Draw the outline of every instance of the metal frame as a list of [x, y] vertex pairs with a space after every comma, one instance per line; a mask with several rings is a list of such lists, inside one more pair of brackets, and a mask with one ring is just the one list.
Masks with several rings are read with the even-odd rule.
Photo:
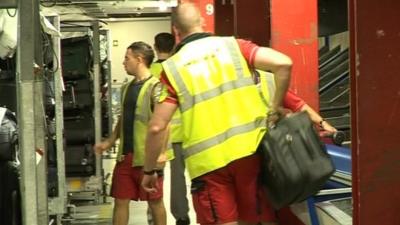
[[[40, 84], [40, 76], [34, 77], [33, 63], [35, 59], [36, 42], [31, 40], [37, 40], [36, 31], [39, 25], [39, 12], [31, 9], [38, 9], [39, 5], [38, 0], [25, 0], [18, 2], [19, 19], [18, 32], [17, 69], [17, 100], [18, 98], [17, 114], [19, 126], [19, 147], [21, 154], [21, 188], [22, 214], [23, 224], [36, 225], [47, 224], [48, 217], [47, 214], [47, 198], [43, 204], [43, 194], [38, 194], [44, 190], [39, 190], [38, 184], [40, 179], [45, 178], [44, 168], [36, 165], [36, 150], [43, 147], [43, 140], [38, 140], [44, 133], [43, 125], [44, 111], [40, 109], [40, 104], [43, 104], [43, 88], [37, 88]], [[47, 187], [45, 192], [47, 196]], [[45, 209], [42, 208], [46, 205]]]
[[16, 8], [18, 7], [17, 0], [1, 0], [0, 5], [0, 9], [3, 8]]
[[[36, 183], [38, 190], [38, 220], [39, 224], [48, 224], [48, 193], [47, 170], [47, 139], [48, 137], [46, 117], [45, 112], [45, 99], [44, 95], [45, 89], [44, 70], [41, 70], [34, 75], [34, 92], [35, 98], [34, 107], [35, 125], [35, 136], [36, 148], [43, 151], [42, 157], [37, 158], [37, 183]], [[37, 4], [34, 4], [32, 10], [34, 13], [33, 21], [35, 29], [34, 30], [34, 60], [33, 62], [42, 67], [43, 63], [43, 39], [40, 18], [40, 5], [38, 1]], [[25, 104], [25, 102], [20, 102], [21, 104]]]
[[[57, 64], [59, 69], [54, 72], [54, 83], [55, 105], [56, 138], [57, 169], [58, 185], [58, 196], [53, 198], [48, 198], [48, 205], [49, 215], [62, 215], [66, 213], [67, 198], [66, 189], [65, 165], [64, 142], [64, 133], [63, 110], [63, 86], [61, 58], [61, 48], [60, 37], [53, 37], [53, 47], [55, 55], [53, 59], [55, 68]], [[58, 30], [60, 30], [60, 16], [51, 16], [50, 19], [54, 27]], [[60, 218], [56, 221], [59, 222]]]
[[[352, 187], [344, 187], [346, 188], [326, 189], [320, 190], [315, 196], [311, 196], [306, 200], [307, 206], [309, 212], [309, 216], [311, 224], [312, 225], [320, 225], [319, 219], [316, 208], [316, 203], [322, 201], [318, 199], [318, 198], [322, 196], [335, 196], [337, 199], [339, 195], [340, 196], [342, 197], [347, 195], [351, 195], [352, 191]], [[333, 198], [335, 198], [334, 197], [330, 197]]]
[[108, 124], [108, 131], [109, 135], [111, 135], [113, 128], [113, 124], [112, 107], [111, 100], [112, 102], [111, 88], [112, 84], [111, 67], [111, 61], [109, 56], [111, 55], [111, 51], [110, 32], [109, 30], [100, 30], [100, 34], [104, 36], [106, 38], [107, 42], [107, 69], [108, 67], [107, 73], [107, 77], [108, 77], [107, 81], [107, 85], [108, 89], [107, 97], [108, 109], [107, 107], [109, 117]]
[[[101, 100], [100, 91], [100, 38], [99, 21], [92, 21], [93, 37], [93, 67], [94, 71], [93, 75], [94, 95], [94, 115], [95, 127], [94, 125], [95, 131], [95, 141], [96, 143], [100, 142], [102, 138], [101, 113], [101, 105], [100, 98]], [[96, 173], [95, 173], [97, 177], [101, 177], [102, 159], [101, 155], [96, 154]]]

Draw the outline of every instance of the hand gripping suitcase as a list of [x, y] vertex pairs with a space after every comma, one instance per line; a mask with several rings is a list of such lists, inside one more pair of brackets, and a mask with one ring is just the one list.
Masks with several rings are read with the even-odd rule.
[[274, 128], [270, 128], [261, 142], [258, 150], [261, 154], [263, 158], [261, 178], [266, 190], [269, 199], [274, 208], [278, 209], [293, 203], [301, 201], [314, 194], [323, 186], [335, 170], [332, 161], [327, 153], [325, 146], [321, 141], [309, 117], [305, 112], [292, 114], [292, 116], [281, 119]]

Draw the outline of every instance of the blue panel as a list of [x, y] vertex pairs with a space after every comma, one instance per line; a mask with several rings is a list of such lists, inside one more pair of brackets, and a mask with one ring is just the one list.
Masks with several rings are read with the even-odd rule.
[[337, 171], [345, 173], [351, 174], [351, 166], [352, 168], [351, 159], [351, 150], [348, 148], [340, 147], [335, 145], [327, 144], [326, 143], [327, 150], [332, 159], [334, 164]]

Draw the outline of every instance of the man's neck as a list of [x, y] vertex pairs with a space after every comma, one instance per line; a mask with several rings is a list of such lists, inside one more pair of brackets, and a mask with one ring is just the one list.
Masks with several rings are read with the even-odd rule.
[[158, 53], [157, 59], [159, 60], [163, 60], [167, 59], [170, 55], [169, 53], [160, 53], [162, 52]]
[[136, 75], [134, 80], [136, 80], [133, 82], [139, 82], [147, 79], [151, 76], [151, 72], [150, 71], [147, 67], [145, 68], [140, 69], [137, 75]]
[[177, 52], [185, 45], [190, 42], [203, 38], [211, 36], [211, 34], [210, 33], [200, 32], [192, 33], [184, 38], [185, 39], [181, 39], [179, 44], [175, 47], [175, 52]]
[[180, 33], [180, 40], [182, 40], [191, 35], [197, 33], [203, 33], [205, 32], [202, 27], [198, 27], [193, 29], [189, 32], [187, 33]]

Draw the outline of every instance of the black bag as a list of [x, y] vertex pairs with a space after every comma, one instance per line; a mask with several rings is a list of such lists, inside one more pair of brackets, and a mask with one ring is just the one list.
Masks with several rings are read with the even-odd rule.
[[66, 120], [64, 121], [66, 141], [67, 145], [80, 145], [89, 143], [92, 144], [94, 143], [95, 133], [94, 124], [94, 120], [92, 116], [81, 114], [81, 117], [77, 118], [74, 120]]
[[5, 162], [0, 162], [0, 220], [0, 224], [9, 225], [22, 225], [21, 197], [20, 193], [19, 176], [19, 166], [14, 162], [9, 161]]
[[0, 80], [0, 106], [5, 107], [15, 112], [17, 108], [17, 96], [16, 83], [15, 79], [11, 80]]
[[81, 79], [83, 80], [66, 81], [65, 84], [66, 90], [63, 95], [63, 102], [64, 110], [69, 111], [69, 110], [78, 109], [82, 110], [86, 109], [90, 110], [92, 109], [94, 105], [93, 96], [93, 88], [92, 81], [88, 79]]
[[91, 176], [95, 174], [95, 168], [96, 164], [94, 152], [92, 149], [92, 144], [86, 144], [84, 145], [67, 145], [65, 151], [65, 159], [66, 173], [67, 177], [83, 176], [83, 177], [87, 176], [87, 177]]
[[0, 220], [0, 224], [5, 225], [18, 225], [22, 224], [21, 209], [21, 199], [19, 181], [19, 169], [18, 165], [14, 162], [0, 162]]
[[86, 79], [90, 77], [89, 73], [93, 65], [92, 46], [92, 42], [89, 36], [82, 37], [68, 38], [62, 40], [62, 49], [63, 49], [61, 58], [62, 62], [62, 72], [64, 80], [67, 81], [81, 79]]
[[262, 154], [263, 160], [261, 179], [266, 189], [268, 197], [274, 208], [278, 209], [293, 203], [301, 201], [314, 194], [319, 191], [335, 170], [333, 164], [326, 150], [325, 146], [320, 139], [307, 113], [306, 112], [296, 113], [289, 117], [281, 119], [274, 128], [269, 129], [259, 146], [258, 151]]
[[17, 130], [17, 124], [15, 115], [9, 110], [5, 108], [1, 107], [0, 108], [0, 161], [11, 161], [15, 159], [16, 155]]

